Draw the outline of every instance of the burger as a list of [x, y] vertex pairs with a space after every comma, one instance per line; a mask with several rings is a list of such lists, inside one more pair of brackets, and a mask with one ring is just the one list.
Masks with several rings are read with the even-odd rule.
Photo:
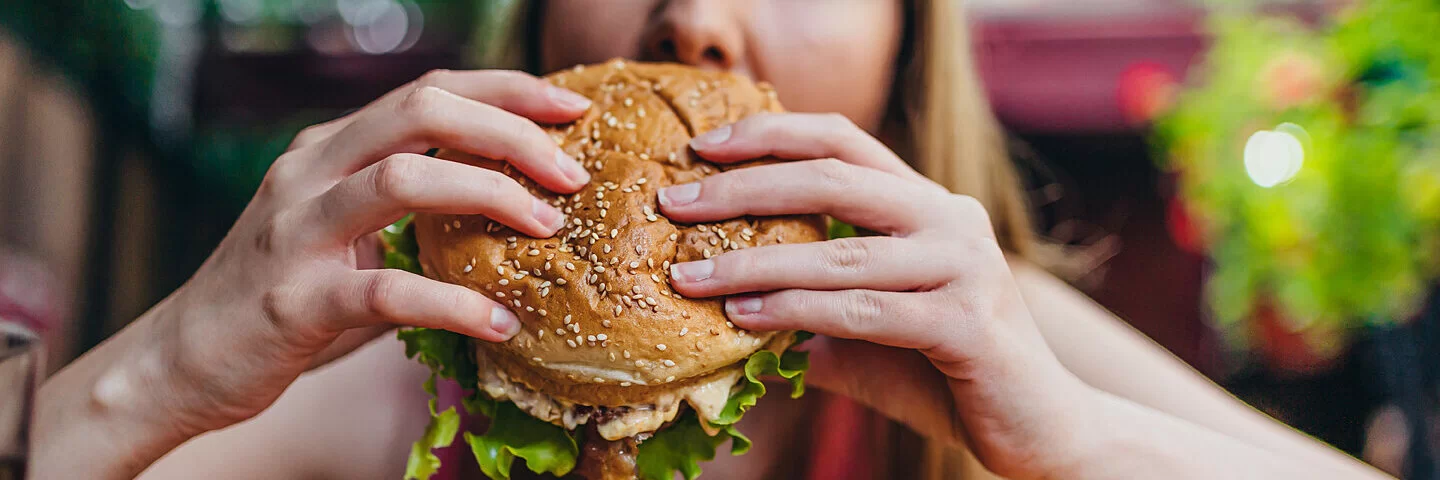
[[[677, 65], [614, 61], [601, 65], [579, 66], [546, 77], [552, 83], [590, 97], [594, 106], [574, 123], [545, 126], [555, 142], [593, 174], [590, 184], [576, 194], [548, 192], [505, 164], [452, 151], [434, 151], [435, 156], [476, 164], [505, 173], [566, 214], [566, 224], [551, 238], [531, 238], [482, 216], [417, 214], [385, 230], [387, 265], [479, 291], [514, 311], [523, 328], [507, 343], [488, 343], [440, 330], [408, 329], [400, 332], [410, 356], [431, 367], [434, 374], [426, 386], [433, 394], [435, 378], [451, 378], [468, 390], [464, 408], [490, 418], [485, 434], [463, 434], [484, 473], [492, 479], [510, 478], [518, 461], [531, 472], [559, 477], [571, 475], [592, 479], [673, 479], [677, 471], [689, 480], [700, 474], [699, 462], [713, 459], [718, 448], [729, 440], [733, 454], [743, 454], [751, 444], [734, 426], [766, 390], [762, 376], [789, 379], [793, 397], [802, 394], [805, 354], [787, 350], [805, 335], [801, 332], [752, 332], [727, 322], [721, 298], [686, 298], [670, 287], [670, 266], [745, 248], [825, 240], [825, 219], [819, 216], [747, 217], [715, 223], [687, 224], [669, 220], [659, 210], [656, 193], [664, 187], [691, 182], [730, 168], [747, 168], [773, 159], [735, 165], [716, 165], [698, 158], [687, 146], [694, 136], [754, 114], [783, 111], [772, 88], [732, 74]], [[453, 408], [439, 413], [431, 402], [431, 425], [412, 451], [406, 478], [428, 479], [440, 463], [430, 449], [449, 445], [457, 436], [460, 415]]]

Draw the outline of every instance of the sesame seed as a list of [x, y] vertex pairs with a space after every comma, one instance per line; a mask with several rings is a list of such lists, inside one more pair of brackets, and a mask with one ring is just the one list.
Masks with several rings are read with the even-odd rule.
[[658, 217], [654, 214], [650, 214], [645, 217], [647, 221], [651, 222], [655, 222], [658, 221]]
[[542, 339], [543, 339], [544, 336], [546, 332], [545, 330], [537, 330], [537, 338]]
[[620, 385], [620, 386], [624, 387], [628, 387], [632, 385], [631, 382], [627, 382], [629, 381], [625, 382], [621, 382]]
[[528, 253], [529, 256], [538, 256], [541, 252], [537, 249], [530, 249]]
[[505, 274], [504, 271], [503, 266], [497, 264], [496, 268], [497, 274], [502, 276]]
[[501, 279], [498, 283], [500, 284], [498, 285], [504, 286], [508, 285], [510, 282], [510, 280], [506, 279]]
[[675, 366], [675, 362], [673, 360], [667, 359], [663, 361], [664, 365], [668, 367], [672, 367]]
[[656, 344], [655, 348], [660, 351], [665, 351], [668, 347], [664, 344]]
[[466, 265], [463, 269], [463, 273], [468, 273], [472, 272], [474, 268], [473, 265]]
[[631, 98], [627, 97], [623, 100], [623, 104], [627, 107], [629, 107], [633, 105], [633, 101]]
[[595, 382], [596, 383], [604, 383], [604, 380], [602, 379], [603, 378], [597, 377], [593, 379]]
[[726, 323], [727, 327], [731, 328], [735, 328], [733, 322], [727, 321]]
[[584, 345], [584, 340], [582, 336], [577, 335], [574, 340], [577, 345]]
[[600, 341], [604, 341], [608, 339], [607, 335], [603, 333], [596, 335], [595, 338]]
[[622, 313], [623, 307], [620, 305], [616, 305], [614, 311], [616, 316], [618, 316]]
[[528, 312], [535, 312], [535, 309], [531, 306], [526, 306], [525, 309]]
[[574, 340], [570, 339], [567, 339], [566, 342], [567, 345], [572, 348], [576, 348], [578, 346], [577, 345]]
[[522, 306], [520, 300], [518, 299], [512, 299], [512, 303], [516, 308], [520, 308]]
[[511, 290], [511, 294], [517, 297], [521, 296], [523, 292], [521, 290], [515, 289], [517, 290]]
[[659, 283], [662, 281], [661, 280], [658, 276], [658, 275], [653, 273], [649, 275], [653, 282]]
[[687, 335], [689, 331], [688, 327], [682, 327], [682, 329], [679, 334], [679, 336], [683, 337]]
[[[673, 376], [668, 376], [665, 380], [666, 383], [671, 382], [675, 380], [675, 376], [671, 375]], [[669, 362], [668, 360], [666, 361], [673, 364], [673, 362]]]
[[704, 249], [702, 252], [704, 259], [708, 259], [712, 257], [712, 252], [708, 249]]
[[631, 355], [629, 351], [627, 350], [623, 350], [622, 352], [622, 356], [627, 359], [631, 358]]
[[557, 285], [561, 285], [562, 286], [567, 284], [568, 282], [566, 279], [562, 278], [557, 278], [555, 281]]
[[561, 328], [557, 328], [555, 331], [557, 336], [561, 336], [565, 335], [565, 329]]
[[594, 342], [598, 340], [597, 339], [595, 335], [589, 335], [585, 338], [590, 342]]
[[603, 246], [602, 251], [607, 254], [611, 253], [611, 245], [607, 244]]
[[506, 298], [506, 296], [505, 292], [495, 292], [497, 298]]
[[603, 273], [606, 271], [604, 266], [602, 265], [595, 265], [594, 267], [594, 271], [598, 273]]
[[540, 316], [544, 317], [548, 316], [548, 314], [547, 310], [543, 309], [538, 309], [537, 312]]
[[520, 280], [524, 278], [526, 276], [527, 272], [522, 271], [511, 276], [515, 280]]
[[571, 323], [572, 319], [572, 315], [567, 314], [563, 319], [563, 323], [567, 325]]
[[654, 306], [658, 304], [657, 300], [653, 297], [646, 297], [645, 302], [652, 306]]
[[669, 241], [673, 242], [677, 240], [678, 236], [678, 234], [674, 233], [672, 233], [668, 238]]
[[642, 360], [638, 360], [638, 358], [634, 363], [635, 366], [637, 367], [641, 367], [644, 365]]
[[604, 319], [606, 320], [602, 320], [602, 326], [606, 328], [610, 328], [611, 326], [611, 321], [608, 319]]
[[542, 288], [540, 292], [541, 297], [547, 297], [551, 289], [547, 288]]
[[576, 270], [574, 264], [572, 263], [567, 262], [566, 265], [565, 265], [568, 270], [574, 271]]
[[640, 264], [639, 263], [638, 261], [631, 261], [628, 266], [632, 269], [638, 268]]
[[579, 333], [580, 329], [579, 323], [575, 322], [570, 324], [569, 327], [572, 333]]

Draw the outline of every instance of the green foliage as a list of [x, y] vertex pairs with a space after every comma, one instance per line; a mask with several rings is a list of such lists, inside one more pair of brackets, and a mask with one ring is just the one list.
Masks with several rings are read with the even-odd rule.
[[[1282, 311], [1294, 330], [1309, 332], [1315, 344], [1337, 343], [1338, 335], [1374, 321], [1402, 321], [1414, 314], [1437, 270], [1433, 250], [1440, 242], [1440, 152], [1435, 141], [1440, 125], [1440, 44], [1433, 40], [1440, 28], [1440, 4], [1429, 0], [1374, 0], [1359, 2], [1318, 27], [1243, 9], [1247, 2], [1227, 1], [1209, 25], [1216, 40], [1191, 88], [1182, 94], [1176, 108], [1157, 124], [1156, 139], [1170, 168], [1181, 174], [1180, 194], [1187, 209], [1198, 221], [1214, 265], [1206, 295], [1218, 320], [1239, 340], [1244, 340], [1257, 306], [1266, 301]], [[1303, 166], [1293, 180], [1270, 188], [1261, 187], [1248, 176], [1243, 155], [1250, 135], [1287, 123], [1297, 125], [1307, 134]]]

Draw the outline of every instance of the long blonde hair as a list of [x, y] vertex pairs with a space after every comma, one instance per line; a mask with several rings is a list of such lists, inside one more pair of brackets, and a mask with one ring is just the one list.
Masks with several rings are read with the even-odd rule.
[[[898, 134], [891, 136], [891, 146], [921, 172], [956, 193], [974, 197], [986, 207], [1001, 246], [1010, 254], [1033, 260], [1041, 254], [1025, 193], [1015, 166], [1007, 152], [1004, 133], [992, 112], [972, 54], [969, 26], [962, 0], [906, 0], [905, 44], [897, 65], [891, 111], [885, 128]], [[875, 435], [875, 451], [881, 452], [886, 479], [899, 471], [930, 480], [994, 478], [966, 450], [920, 439], [891, 421], [882, 435]], [[521, 0], [496, 0], [489, 15], [482, 18], [478, 45], [495, 47], [481, 49], [476, 60], [480, 65], [513, 67], [535, 65], [537, 33], [538, 8], [525, 8], [534, 3]], [[898, 448], [899, 442], [920, 448]]]

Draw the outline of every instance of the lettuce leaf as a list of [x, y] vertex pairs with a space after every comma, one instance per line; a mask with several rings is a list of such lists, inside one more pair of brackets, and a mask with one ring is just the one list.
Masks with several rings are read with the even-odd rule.
[[751, 441], [732, 426], [725, 426], [716, 436], [710, 436], [700, 424], [700, 418], [692, 411], [686, 411], [673, 423], [639, 445], [636, 460], [638, 473], [643, 480], [673, 480], [676, 471], [680, 472], [686, 480], [693, 480], [701, 474], [699, 462], [713, 460], [719, 446], [728, 440], [732, 440], [732, 455], [740, 455], [749, 450]]
[[[791, 383], [791, 398], [797, 398], [804, 394], [804, 373], [809, 368], [808, 353], [791, 350], [779, 355], [767, 350], [754, 353], [746, 361], [740, 387], [733, 391], [719, 417], [709, 424], [713, 430], [720, 430], [712, 437], [700, 424], [701, 420], [692, 412], [685, 413], [671, 425], [640, 444], [636, 462], [643, 480], [672, 480], [677, 471], [688, 480], [692, 480], [701, 474], [699, 462], [713, 460], [720, 445], [730, 439], [732, 455], [742, 455], [750, 449], [752, 442], [734, 427], [747, 410], [757, 404], [759, 399], [768, 392], [761, 377], [772, 376], [784, 378]], [[814, 336], [808, 332], [796, 332], [795, 346]]]
[[383, 249], [385, 268], [398, 269], [413, 273], [420, 274], [421, 270], [418, 258], [418, 246], [411, 223], [414, 215], [408, 215], [382, 230], [380, 236]]
[[[432, 399], [429, 403], [429, 408], [431, 417], [430, 422], [420, 440], [413, 444], [409, 461], [408, 459], [404, 480], [428, 480], [437, 472], [441, 464], [440, 459], [431, 449], [448, 447], [452, 444], [459, 429], [460, 420], [458, 412], [452, 407], [440, 413], [436, 414], [436, 400]], [[427, 382], [428, 390], [433, 391], [433, 376]]]
[[476, 435], [466, 432], [464, 436], [484, 474], [491, 479], [509, 479], [512, 466], [516, 458], [524, 459], [527, 467], [534, 473], [549, 473], [558, 477], [566, 475], [575, 467], [579, 454], [578, 441], [561, 427], [537, 419], [522, 411], [511, 402], [499, 402], [490, 400], [481, 402], [491, 421], [488, 431], [483, 435]]
[[779, 355], [767, 350], [758, 352], [749, 357], [744, 368], [745, 372], [740, 387], [732, 393], [718, 418], [710, 423], [715, 426], [731, 426], [737, 423], [746, 411], [758, 403], [759, 399], [767, 393], [767, 389], [761, 378], [767, 376], [777, 376], [788, 380], [791, 385], [791, 398], [798, 398], [804, 394], [804, 375], [809, 366], [808, 352], [787, 351]]

